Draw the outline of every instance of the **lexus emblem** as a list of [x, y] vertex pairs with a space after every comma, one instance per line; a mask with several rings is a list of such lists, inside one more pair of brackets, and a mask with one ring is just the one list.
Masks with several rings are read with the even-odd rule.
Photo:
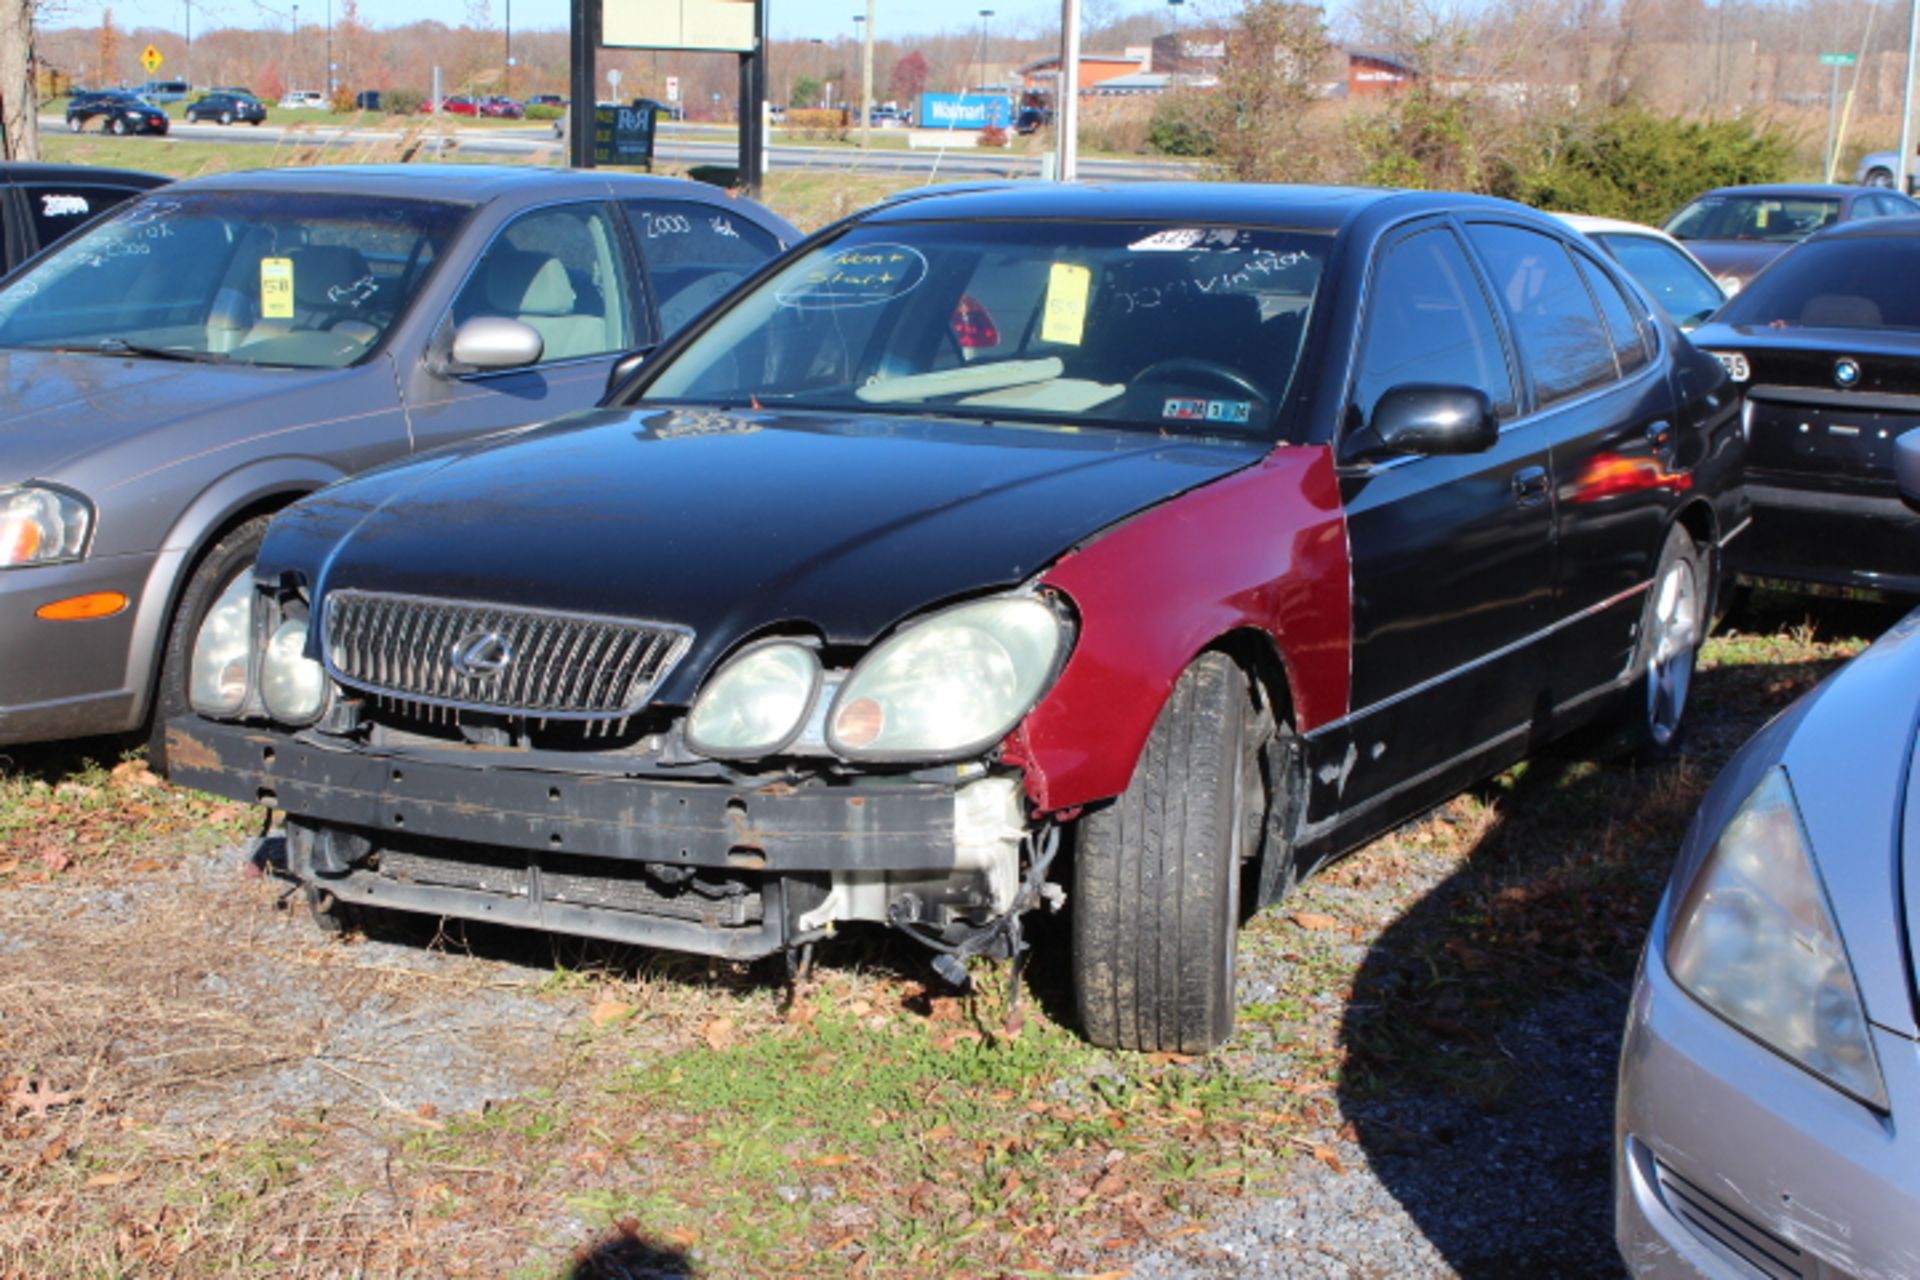
[[1834, 363], [1833, 376], [1837, 385], [1844, 388], [1850, 388], [1857, 385], [1861, 376], [1861, 368], [1857, 361], [1851, 358], [1841, 358]]
[[451, 650], [450, 661], [456, 671], [471, 678], [483, 679], [497, 675], [510, 664], [514, 656], [513, 646], [507, 637], [495, 631], [475, 630], [460, 637]]

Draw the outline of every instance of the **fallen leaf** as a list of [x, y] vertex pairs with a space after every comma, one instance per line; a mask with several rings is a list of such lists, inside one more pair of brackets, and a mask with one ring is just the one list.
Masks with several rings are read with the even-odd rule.
[[166, 864], [158, 859], [144, 858], [133, 863], [130, 869], [133, 873], [149, 873], [165, 870]]
[[864, 1017], [873, 1011], [873, 1007], [870, 1002], [864, 999], [856, 999], [849, 1004], [848, 1011], [856, 1017]]
[[149, 768], [144, 761], [130, 760], [117, 765], [111, 772], [111, 778], [117, 784], [136, 787], [159, 787], [165, 785], [162, 779]]
[[635, 1011], [635, 1006], [624, 1002], [608, 999], [596, 1003], [589, 1012], [589, 1020], [596, 1026], [604, 1026], [629, 1018]]
[[1092, 1193], [1101, 1196], [1111, 1196], [1124, 1189], [1126, 1184], [1125, 1178], [1117, 1172], [1109, 1172], [1097, 1180], [1092, 1187]]
[[83, 1184], [85, 1188], [101, 1188], [117, 1186], [130, 1181], [136, 1176], [132, 1172], [123, 1172], [98, 1173], [87, 1178]]
[[686, 1228], [672, 1228], [661, 1233], [661, 1237], [664, 1242], [677, 1248], [685, 1249], [696, 1243], [698, 1236], [693, 1230]]
[[1343, 1175], [1346, 1171], [1343, 1163], [1338, 1154], [1333, 1148], [1322, 1145], [1317, 1145], [1311, 1148], [1311, 1155], [1335, 1173]]
[[41, 861], [50, 872], [57, 873], [63, 872], [72, 866], [72, 858], [63, 851], [55, 850], [46, 850], [41, 855]]
[[14, 1087], [6, 1094], [4, 1100], [16, 1115], [32, 1113], [36, 1117], [42, 1117], [51, 1108], [69, 1104], [79, 1099], [79, 1093], [54, 1091], [46, 1088], [43, 1083], [22, 1080], [15, 1083]]
[[422, 1102], [416, 1109], [416, 1115], [421, 1118], [430, 1120], [436, 1118], [438, 1114], [437, 1106], [430, 1102]]
[[39, 1154], [39, 1163], [44, 1164], [51, 1164], [61, 1159], [69, 1150], [68, 1144], [63, 1138], [56, 1138], [45, 1147]]
[[718, 1017], [707, 1022], [702, 1029], [702, 1037], [711, 1050], [722, 1051], [734, 1044], [735, 1032], [735, 1025], [731, 1019], [726, 1017]]
[[1187, 1065], [1199, 1060], [1197, 1056], [1167, 1051], [1155, 1051], [1147, 1055], [1148, 1062], [1154, 1065]]
[[809, 1162], [816, 1167], [833, 1167], [846, 1164], [852, 1158], [844, 1154], [831, 1154], [815, 1158]]
[[940, 1141], [953, 1137], [955, 1132], [951, 1126], [944, 1124], [940, 1124], [927, 1131], [923, 1136], [925, 1141], [931, 1142]]
[[1301, 911], [1291, 913], [1291, 918], [1295, 924], [1304, 929], [1321, 931], [1337, 928], [1339, 922], [1334, 917], [1321, 913]]

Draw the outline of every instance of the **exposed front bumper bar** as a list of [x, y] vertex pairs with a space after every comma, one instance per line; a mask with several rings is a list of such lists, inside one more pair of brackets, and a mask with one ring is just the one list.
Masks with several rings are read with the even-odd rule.
[[528, 767], [506, 753], [466, 747], [439, 751], [336, 747], [287, 733], [216, 723], [191, 716], [176, 718], [166, 728], [172, 781], [237, 800], [270, 804], [302, 818], [376, 833], [693, 867], [774, 873], [840, 871], [945, 870], [954, 863], [954, 787], [943, 783], [870, 778], [844, 784], [774, 782], [758, 786]]

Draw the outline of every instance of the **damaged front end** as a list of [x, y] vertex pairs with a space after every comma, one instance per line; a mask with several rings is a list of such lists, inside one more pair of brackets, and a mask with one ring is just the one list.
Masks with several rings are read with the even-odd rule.
[[799, 950], [854, 922], [896, 928], [931, 948], [942, 975], [961, 982], [967, 955], [1018, 955], [1022, 913], [1063, 897], [1047, 880], [1059, 833], [1030, 810], [1023, 778], [998, 746], [1056, 677], [1072, 638], [1072, 616], [1061, 598], [1029, 592], [968, 602], [914, 621], [862, 654], [846, 654], [806, 637], [760, 638], [717, 664], [688, 708], [657, 706], [652, 696], [688, 645], [676, 628], [652, 622], [340, 591], [313, 610], [298, 584], [224, 597], [200, 629], [196, 711], [168, 725], [169, 760], [177, 783], [285, 811], [289, 873], [338, 902], [529, 927], [740, 960]]

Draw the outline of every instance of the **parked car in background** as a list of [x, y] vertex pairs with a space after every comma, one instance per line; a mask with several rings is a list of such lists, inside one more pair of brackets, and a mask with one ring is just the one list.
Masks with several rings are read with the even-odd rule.
[[356, 93], [354, 99], [354, 107], [359, 110], [383, 110], [383, 92], [376, 90], [363, 90]]
[[166, 134], [170, 127], [169, 117], [158, 107], [131, 93], [120, 91], [110, 91], [75, 97], [69, 100], [65, 116], [70, 131], [81, 132], [91, 124], [106, 132], [120, 135], [137, 134]]
[[[1920, 763], [1913, 748], [1920, 707], [1920, 611], [1763, 728], [1730, 762], [1699, 806], [1649, 935], [1632, 996], [1620, 1069], [1615, 1175], [1616, 1241], [1632, 1275], [1649, 1279], [1914, 1275], [1913, 1224], [1920, 1209], [1920, 1137], [1907, 1126], [1920, 1102], [1920, 1026], [1914, 1000], [1920, 921]], [[1920, 438], [1908, 436], [1897, 445], [1907, 495], [1920, 496]]]
[[1015, 118], [1015, 131], [1021, 135], [1031, 134], [1043, 128], [1052, 126], [1053, 120], [1053, 112], [1051, 108], [1025, 106], [1020, 109]]
[[[1313, 869], [1575, 726], [1605, 717], [1635, 743], [1657, 748], [1679, 731], [1725, 538], [1744, 521], [1739, 423], [1722, 368], [1688, 344], [1596, 249], [1554, 219], [1503, 201], [1439, 193], [1195, 184], [1062, 187], [1028, 183], [891, 202], [844, 222], [724, 300], [590, 414], [384, 470], [287, 510], [194, 644], [195, 710], [169, 729], [179, 781], [287, 813], [291, 865], [321, 905], [372, 903], [742, 958], [808, 945], [852, 924], [887, 925], [929, 945], [950, 977], [968, 954], [1019, 954], [1025, 912], [1063, 899], [1074, 916], [1071, 979], [1086, 1034], [1104, 1045], [1199, 1052], [1230, 1034], [1239, 922]], [[689, 229], [670, 219], [637, 229], [642, 244], [673, 243]]]
[[151, 81], [133, 88], [130, 92], [156, 105], [162, 105], [186, 101], [191, 92], [188, 82], [177, 80], [167, 81]]
[[[441, 99], [438, 110], [443, 113], [477, 117], [480, 113], [480, 104], [478, 99], [462, 94]], [[436, 108], [430, 99], [421, 110], [431, 112]]]
[[187, 107], [183, 115], [188, 123], [196, 123], [211, 120], [225, 127], [239, 121], [258, 127], [267, 117], [266, 105], [250, 96], [224, 92], [210, 92]]
[[1601, 247], [1625, 269], [1684, 332], [1695, 329], [1723, 305], [1728, 295], [1708, 270], [1682, 244], [1664, 232], [1638, 223], [1589, 215], [1559, 214], [1560, 218]]
[[511, 98], [496, 96], [480, 98], [477, 103], [479, 116], [490, 118], [520, 119], [525, 117], [525, 108]]
[[1904, 218], [1850, 223], [1810, 239], [1783, 258], [1692, 337], [1722, 361], [1745, 395], [1754, 526], [1740, 548], [1739, 568], [1750, 575], [1920, 594], [1920, 519], [1901, 502], [1895, 483], [1895, 446], [1920, 420], [1914, 408], [1920, 389], [1920, 256], [1920, 219]]
[[1847, 221], [1920, 214], [1920, 203], [1899, 193], [1820, 184], [1773, 184], [1723, 188], [1703, 194], [1668, 219], [1663, 230], [1681, 240], [1729, 294], [1736, 293], [1769, 263], [1810, 234]]
[[172, 181], [168, 176], [88, 165], [60, 165], [23, 162], [0, 162], [0, 278], [8, 274], [30, 258], [129, 198]]
[[527, 105], [532, 105], [565, 108], [568, 104], [568, 99], [563, 95], [552, 93], [537, 93], [529, 97]]
[[[1857, 185], [1888, 189], [1895, 187], [1895, 174], [1898, 167], [1898, 151], [1889, 150], [1866, 154], [1856, 166], [1855, 181]], [[1909, 166], [1908, 185], [1908, 194], [1912, 194], [1917, 180], [1920, 176], [1920, 162]]]
[[251, 89], [244, 86], [213, 86], [204, 91], [209, 94], [223, 93], [254, 98], [259, 97]]
[[267, 516], [296, 497], [367, 466], [594, 404], [618, 361], [652, 347], [707, 300], [798, 237], [790, 225], [756, 205], [689, 181], [572, 171], [454, 165], [282, 169], [195, 179], [146, 195], [68, 241], [0, 286], [0, 365], [10, 389], [0, 420], [0, 743], [133, 730], [155, 706], [170, 714], [187, 706], [190, 649], [204, 615], [246, 574]]
[[323, 110], [327, 109], [328, 104], [326, 96], [319, 91], [297, 90], [290, 90], [283, 95], [277, 105], [280, 109], [293, 110], [318, 109]]

